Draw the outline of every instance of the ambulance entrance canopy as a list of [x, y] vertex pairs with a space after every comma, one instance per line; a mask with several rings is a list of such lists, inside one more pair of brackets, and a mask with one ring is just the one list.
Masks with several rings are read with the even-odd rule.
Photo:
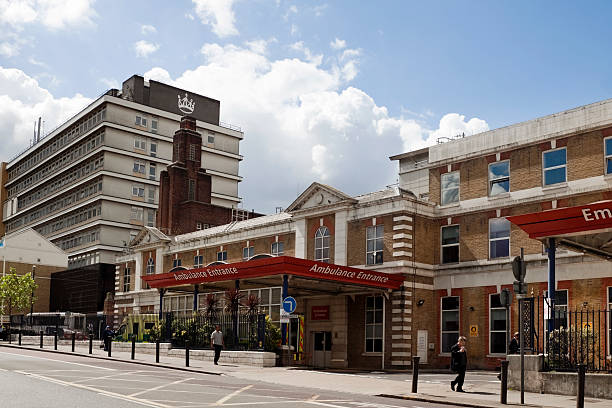
[[333, 296], [363, 293], [365, 287], [369, 290], [376, 289], [383, 291], [400, 289], [404, 279], [402, 275], [385, 273], [284, 256], [276, 257], [266, 256], [256, 257], [247, 261], [229, 264], [223, 263], [214, 263], [205, 267], [189, 269], [177, 267], [164, 274], [149, 275], [142, 278], [150, 287], [159, 289], [161, 302], [166, 290], [194, 293], [194, 310], [198, 308], [195, 300], [198, 293], [220, 291], [231, 289], [250, 289], [283, 285], [283, 298], [289, 295], [298, 296], [328, 295]]

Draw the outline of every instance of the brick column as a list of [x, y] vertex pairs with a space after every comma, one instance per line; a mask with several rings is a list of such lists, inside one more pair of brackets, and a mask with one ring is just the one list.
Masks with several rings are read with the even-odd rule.
[[401, 368], [411, 365], [412, 349], [411, 351], [412, 327], [412, 292], [407, 288], [411, 287], [411, 282], [403, 282], [403, 290], [393, 292], [391, 298], [392, 307], [391, 310], [391, 334], [392, 338], [391, 365], [395, 368]]
[[393, 260], [405, 260], [412, 261], [413, 257], [413, 217], [409, 215], [400, 215], [393, 216]]

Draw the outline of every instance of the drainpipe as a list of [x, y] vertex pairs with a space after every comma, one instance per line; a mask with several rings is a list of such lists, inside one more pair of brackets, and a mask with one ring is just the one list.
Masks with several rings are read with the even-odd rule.
[[385, 335], [386, 321], [385, 317], [386, 309], [386, 298], [383, 294], [383, 315], [382, 322], [383, 320], [382, 331], [382, 355], [381, 370], [385, 370], [385, 344], [386, 340]]
[[551, 315], [549, 315], [548, 329], [549, 333], [553, 332], [555, 323], [554, 318], [555, 290], [555, 275], [556, 245], [555, 238], [548, 238], [548, 247], [547, 251], [548, 255], [548, 296], [550, 300], [550, 311]]

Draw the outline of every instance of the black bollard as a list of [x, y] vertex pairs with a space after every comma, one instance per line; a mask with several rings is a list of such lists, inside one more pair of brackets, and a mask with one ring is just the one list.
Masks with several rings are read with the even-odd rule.
[[187, 339], [185, 342], [185, 361], [186, 367], [189, 367], [189, 342]]
[[585, 380], [585, 376], [586, 366], [583, 364], [579, 364], [578, 367], [578, 371], [577, 378], [578, 376], [577, 403], [577, 408], [584, 408], [584, 398]]
[[156, 363], [159, 363], [160, 345], [160, 342], [158, 338], [156, 341]]
[[89, 334], [89, 354], [92, 354], [93, 348], [93, 332], [90, 331]]
[[22, 344], [22, 335], [21, 331], [19, 331], [18, 336], [18, 345], [21, 346]]
[[412, 372], [413, 376], [412, 377], [412, 393], [417, 393], [418, 381], [418, 377], [419, 365], [420, 357], [418, 356], [413, 356], [413, 358], [412, 365], [413, 363]]
[[111, 357], [112, 342], [112, 338], [110, 338], [108, 344], [108, 357]]
[[134, 335], [132, 335], [131, 355], [131, 359], [134, 360], [135, 358], [136, 339], [136, 336]]
[[57, 329], [54, 333], [54, 350], [57, 350], [58, 344], [58, 334]]
[[76, 333], [74, 332], [72, 332], [71, 337], [71, 351], [74, 352], [75, 352], [75, 343]]
[[507, 404], [507, 384], [508, 368], [509, 362], [508, 360], [505, 360], [501, 361], [501, 391], [500, 400], [501, 404]]
[[40, 347], [42, 350], [43, 346], [43, 330], [40, 330], [39, 335], [40, 333]]

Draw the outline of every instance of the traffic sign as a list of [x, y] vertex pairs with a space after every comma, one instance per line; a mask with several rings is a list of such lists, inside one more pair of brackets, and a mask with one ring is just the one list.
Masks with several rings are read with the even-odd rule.
[[288, 296], [283, 299], [283, 309], [286, 313], [290, 314], [294, 312], [296, 310], [297, 304], [296, 300], [292, 297]]
[[478, 337], [479, 333], [478, 329], [478, 325], [470, 325], [470, 337]]

